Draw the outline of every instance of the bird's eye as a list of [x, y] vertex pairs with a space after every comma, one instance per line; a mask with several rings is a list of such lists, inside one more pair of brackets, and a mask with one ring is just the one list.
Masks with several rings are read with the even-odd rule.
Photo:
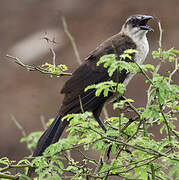
[[139, 20], [135, 18], [132, 18], [132, 20], [131, 18], [129, 22], [134, 26], [136, 26], [138, 24]]
[[133, 19], [132, 22], [134, 24], [138, 23], [137, 22], [137, 19]]

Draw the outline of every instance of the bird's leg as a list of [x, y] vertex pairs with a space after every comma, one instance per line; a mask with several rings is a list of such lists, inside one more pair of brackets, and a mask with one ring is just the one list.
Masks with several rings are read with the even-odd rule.
[[94, 114], [93, 115], [95, 119], [98, 123], [100, 126], [104, 131], [106, 133], [107, 130], [104, 124], [100, 118], [98, 118], [100, 117]]
[[103, 122], [100, 118], [99, 116], [100, 116], [101, 111], [103, 107], [103, 104], [99, 105], [94, 111], [93, 109], [93, 115], [95, 119], [98, 123], [100, 126], [104, 131], [106, 133], [107, 130]]

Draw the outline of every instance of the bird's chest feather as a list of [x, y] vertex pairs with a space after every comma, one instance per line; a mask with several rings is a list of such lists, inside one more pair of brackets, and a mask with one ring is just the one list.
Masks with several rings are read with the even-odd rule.
[[142, 39], [138, 40], [135, 41], [137, 42], [135, 42], [137, 46], [136, 51], [137, 49], [137, 52], [135, 56], [135, 62], [140, 65], [143, 64], [143, 63], [145, 60], [149, 50], [149, 47], [148, 42], [146, 37], [145, 35]]
[[[133, 39], [133, 40], [136, 44], [137, 48], [136, 49], [137, 51], [134, 58], [135, 62], [140, 65], [143, 64], [143, 63], [145, 60], [149, 50], [149, 47], [148, 42], [146, 36], [143, 37], [143, 38], [139, 40], [140, 39]], [[132, 71], [126, 78], [124, 82], [124, 85], [127, 86], [130, 81], [131, 81], [135, 74]]]

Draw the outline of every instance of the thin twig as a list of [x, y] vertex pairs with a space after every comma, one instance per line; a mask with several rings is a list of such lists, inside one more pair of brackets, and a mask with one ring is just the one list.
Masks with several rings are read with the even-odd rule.
[[143, 163], [150, 160], [155, 158], [157, 156], [151, 156], [151, 157], [140, 160], [139, 161], [131, 162], [129, 164], [117, 166], [118, 167], [111, 167], [111, 168], [107, 170], [102, 172], [103, 173], [105, 173], [112, 170], [123, 168], [125, 167], [126, 168], [133, 166], [136, 166], [138, 164]]
[[83, 63], [82, 62], [80, 58], [79, 52], [76, 45], [75, 41], [73, 37], [69, 31], [68, 28], [65, 17], [63, 15], [61, 18], [64, 29], [64, 31], [69, 39], [72, 45], [74, 53], [75, 53], [76, 59], [79, 64]]
[[0, 170], [1, 173], [9, 170], [10, 169], [22, 168], [29, 167], [33, 167], [29, 164], [23, 164], [21, 165], [9, 165], [5, 167]]
[[42, 125], [44, 130], [48, 129], [47, 128], [45, 121], [45, 119], [43, 115], [41, 115], [40, 118]]
[[[21, 132], [23, 137], [26, 137], [27, 135], [24, 129], [20, 124], [15, 118], [12, 114], [11, 117], [11, 119], [20, 131]], [[32, 155], [32, 149], [29, 149], [29, 150]], [[28, 142], [25, 143], [28, 145]]]
[[87, 156], [79, 149], [76, 150], [83, 155], [83, 157], [89, 161], [90, 161], [96, 164], [97, 166], [98, 162], [94, 159], [92, 159]]
[[169, 123], [166, 117], [164, 112], [163, 111], [163, 107], [159, 101], [160, 100], [158, 100], [160, 111], [163, 117], [165, 124], [167, 128], [167, 131], [168, 139], [171, 145], [172, 145], [171, 142], [171, 129], [169, 125]]
[[158, 18], [156, 18], [158, 23], [159, 31], [160, 32], [159, 39], [159, 48], [162, 48], [162, 38], [163, 32], [160, 21]]
[[46, 74], [58, 76], [70, 76], [73, 74], [71, 73], [60, 72], [60, 74], [58, 74], [48, 71], [45, 69], [39, 66], [33, 65], [27, 65], [22, 62], [19, 58], [9, 55], [6, 55], [6, 57], [16, 60], [14, 62], [19, 65], [26, 69], [28, 71], [38, 71], [43, 74]]
[[56, 67], [56, 54], [54, 50], [54, 49], [56, 42], [54, 37], [52, 40], [47, 36], [47, 33], [45, 33], [45, 37], [42, 38], [45, 39], [50, 46], [50, 50], [52, 53], [53, 60], [52, 58], [54, 70], [52, 71], [55, 71]]
[[[151, 90], [153, 86], [153, 84], [150, 84], [150, 85], [147, 91], [147, 98], [146, 109], [147, 109], [149, 105], [149, 101], [151, 94]], [[158, 71], [161, 65], [161, 60], [160, 62], [156, 67], [153, 73], [156, 74]]]
[[5, 179], [18, 180], [19, 178], [20, 177], [15, 175], [14, 177], [14, 175], [10, 175], [2, 173], [0, 173], [0, 178]]
[[[141, 114], [140, 113], [137, 109], [138, 108], [136, 108], [131, 104], [133, 103], [127, 102], [125, 103], [136, 113], [139, 118], [140, 118]], [[124, 96], [121, 97], [125, 99], [123, 100], [127, 100], [128, 99]]]
[[158, 155], [157, 157], [153, 158], [150, 160], [146, 162], [142, 163], [138, 165], [134, 165], [136, 166], [130, 168], [126, 170], [121, 170], [123, 171], [118, 172], [118, 174], [122, 173], [126, 173], [136, 168], [149, 164], [157, 159], [158, 159]]
[[82, 101], [80, 95], [79, 96], [80, 108], [82, 113], [84, 113], [84, 111]]
[[[137, 129], [133, 134], [133, 135], [129, 137], [126, 141], [127, 144], [130, 140], [131, 140], [138, 134], [140, 126], [141, 126], [143, 119], [140, 119], [140, 121], [138, 125]], [[120, 149], [116, 157], [116, 160], [118, 158], [122, 150], [126, 148], [126, 146], [124, 143], [123, 145]]]
[[149, 77], [141, 67], [136, 61], [135, 63], [138, 67], [140, 70], [140, 71], [144, 76], [150, 83], [150, 84], [154, 84], [153, 83], [152, 81]]
[[94, 173], [95, 174], [97, 175], [99, 171], [100, 171], [103, 166], [103, 160], [101, 155], [98, 162], [98, 165], [97, 165], [95, 170]]
[[12, 114], [11, 117], [11, 119], [17, 127], [21, 132], [24, 138], [25, 137], [27, 136], [25, 130], [24, 129], [20, 124], [15, 118]]
[[169, 78], [169, 83], [171, 83], [172, 77], [178, 70], [179, 68], [178, 64], [178, 60], [179, 58], [176, 58], [175, 62], [175, 66], [174, 70], [170, 73]]

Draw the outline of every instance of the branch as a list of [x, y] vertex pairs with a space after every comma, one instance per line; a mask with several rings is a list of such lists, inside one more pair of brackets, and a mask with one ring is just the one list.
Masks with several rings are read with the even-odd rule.
[[[95, 132], [100, 135], [101, 135], [101, 138], [104, 138], [114, 142], [118, 145], [124, 145], [132, 148], [135, 149], [145, 152], [149, 154], [159, 156], [163, 156], [169, 158], [169, 159], [179, 161], [179, 159], [178, 158], [174, 158], [169, 156], [168, 157], [166, 153], [159, 152], [156, 150], [151, 148], [147, 148], [139, 145], [133, 145], [126, 142], [124, 142], [118, 139], [115, 139], [111, 137], [107, 136], [103, 133], [99, 132], [94, 129], [90, 128], [86, 128], [88, 129]], [[80, 127], [83, 128], [85, 127]]]
[[98, 163], [95, 169], [94, 174], [96, 174], [97, 175], [103, 166], [103, 163], [102, 154], [99, 159]]
[[0, 178], [5, 179], [18, 180], [19, 178], [20, 177], [16, 175], [14, 176], [15, 175], [10, 175], [2, 173], [0, 173]]
[[158, 18], [156, 18], [158, 23], [159, 30], [160, 34], [159, 37], [159, 48], [163, 47], [162, 46], [162, 38], [163, 32], [160, 21]]
[[174, 70], [170, 73], [169, 78], [169, 84], [171, 82], [172, 78], [173, 75], [177, 72], [179, 68], [178, 64], [178, 60], [179, 58], [176, 58], [175, 62], [175, 66]]
[[18, 58], [7, 54], [6, 57], [16, 60], [14, 62], [19, 65], [26, 69], [28, 71], [37, 71], [43, 74], [46, 74], [58, 76], [70, 76], [73, 74], [71, 73], [64, 73], [66, 72], [54, 73], [53, 71], [49, 71], [45, 68], [39, 67], [41, 66], [31, 65], [27, 65], [25, 64]]
[[94, 159], [90, 158], [86, 155], [79, 149], [76, 150], [81, 154], [82, 154], [83, 157], [89, 161], [90, 161], [96, 164], [97, 166], [98, 162]]
[[8, 165], [0, 170], [1, 173], [6, 171], [10, 169], [23, 168], [28, 167], [32, 167], [32, 165], [28, 164], [23, 164], [21, 165]]
[[47, 33], [44, 34], [46, 35], [42, 38], [45, 39], [50, 46], [50, 51], [52, 52], [53, 60], [54, 71], [55, 71], [56, 61], [55, 63], [56, 59], [56, 54], [54, 50], [54, 47], [57, 42], [56, 42], [54, 37], [52, 40], [47, 36]]
[[[27, 136], [25, 130], [24, 129], [20, 124], [15, 118], [12, 114], [11, 117], [11, 118], [14, 123], [21, 132], [23, 137], [26, 137]], [[32, 154], [32, 149], [29, 149], [31, 154]], [[28, 145], [28, 142], [25, 143]]]
[[75, 41], [73, 37], [69, 31], [68, 28], [65, 17], [63, 15], [61, 18], [64, 29], [64, 31], [69, 39], [72, 45], [74, 53], [75, 53], [76, 59], [79, 64], [83, 63], [82, 62], [80, 58], [79, 52], [76, 45]]
[[159, 158], [157, 155], [156, 157], [152, 158], [148, 158], [150, 159], [152, 159], [148, 161], [140, 164], [138, 165], [134, 165], [134, 167], [132, 167], [126, 170], [121, 170], [123, 171], [118, 172], [118, 174], [122, 173], [126, 173], [136, 168], [147, 165], [148, 164], [149, 164]]

